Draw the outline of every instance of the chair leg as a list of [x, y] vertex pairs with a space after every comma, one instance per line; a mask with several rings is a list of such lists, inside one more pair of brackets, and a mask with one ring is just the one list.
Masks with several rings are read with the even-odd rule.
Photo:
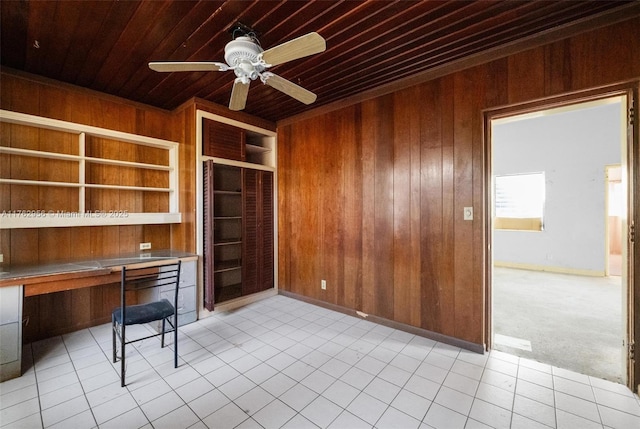
[[126, 344], [125, 335], [125, 324], [121, 325], [121, 337], [120, 341], [121, 345], [120, 351], [121, 349], [121, 387], [125, 387], [125, 355], [126, 357], [125, 348], [125, 342]]
[[164, 343], [165, 336], [166, 322], [166, 318], [163, 318], [162, 321], [162, 327], [161, 344], [161, 348], [164, 348], [165, 342]]
[[178, 368], [178, 320], [177, 311], [175, 311], [174, 314], [174, 368]]
[[112, 314], [112, 351], [113, 363], [117, 362], [116, 361], [116, 331], [115, 318]]

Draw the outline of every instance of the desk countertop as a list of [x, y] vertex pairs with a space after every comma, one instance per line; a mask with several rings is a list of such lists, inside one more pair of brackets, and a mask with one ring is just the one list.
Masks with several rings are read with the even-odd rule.
[[175, 259], [195, 258], [197, 255], [185, 252], [170, 250], [158, 250], [147, 252], [141, 252], [137, 254], [81, 260], [73, 260], [42, 264], [16, 265], [0, 265], [0, 286], [6, 286], [23, 284], [42, 281], [45, 277], [65, 274], [77, 277], [89, 277], [109, 274], [123, 266]]

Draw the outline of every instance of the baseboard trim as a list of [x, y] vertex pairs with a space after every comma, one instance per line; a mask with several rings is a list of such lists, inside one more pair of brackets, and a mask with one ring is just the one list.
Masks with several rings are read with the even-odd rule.
[[312, 298], [283, 290], [278, 290], [278, 294], [342, 313], [385, 326], [444, 343], [453, 346], [462, 348], [480, 354], [484, 354], [485, 350], [485, 345], [474, 343], [421, 328], [373, 315], [367, 315], [352, 309]]
[[493, 264], [495, 267], [519, 269], [534, 271], [550, 272], [554, 273], [576, 275], [595, 277], [605, 277], [605, 272], [600, 270], [594, 270], [576, 269], [564, 267], [551, 266], [522, 263], [502, 261], [494, 261]]

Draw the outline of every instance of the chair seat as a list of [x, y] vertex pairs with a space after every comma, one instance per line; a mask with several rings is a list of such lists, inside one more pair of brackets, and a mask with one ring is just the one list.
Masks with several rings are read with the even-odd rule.
[[[126, 314], [125, 325], [143, 324], [168, 317], [174, 314], [174, 307], [167, 299], [163, 299], [155, 302], [126, 307]], [[120, 307], [119, 307], [113, 311], [113, 318], [120, 324], [122, 324], [122, 312]]]

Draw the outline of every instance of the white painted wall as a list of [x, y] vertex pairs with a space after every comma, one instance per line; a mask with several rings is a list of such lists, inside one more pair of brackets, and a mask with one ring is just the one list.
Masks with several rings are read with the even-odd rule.
[[621, 163], [620, 103], [616, 103], [505, 123], [494, 123], [493, 134], [493, 174], [499, 175], [545, 171], [546, 195], [544, 218], [544, 231], [537, 232], [494, 230], [493, 248], [495, 264], [504, 263], [542, 267], [572, 271], [576, 270], [604, 275], [605, 267], [605, 165]]

